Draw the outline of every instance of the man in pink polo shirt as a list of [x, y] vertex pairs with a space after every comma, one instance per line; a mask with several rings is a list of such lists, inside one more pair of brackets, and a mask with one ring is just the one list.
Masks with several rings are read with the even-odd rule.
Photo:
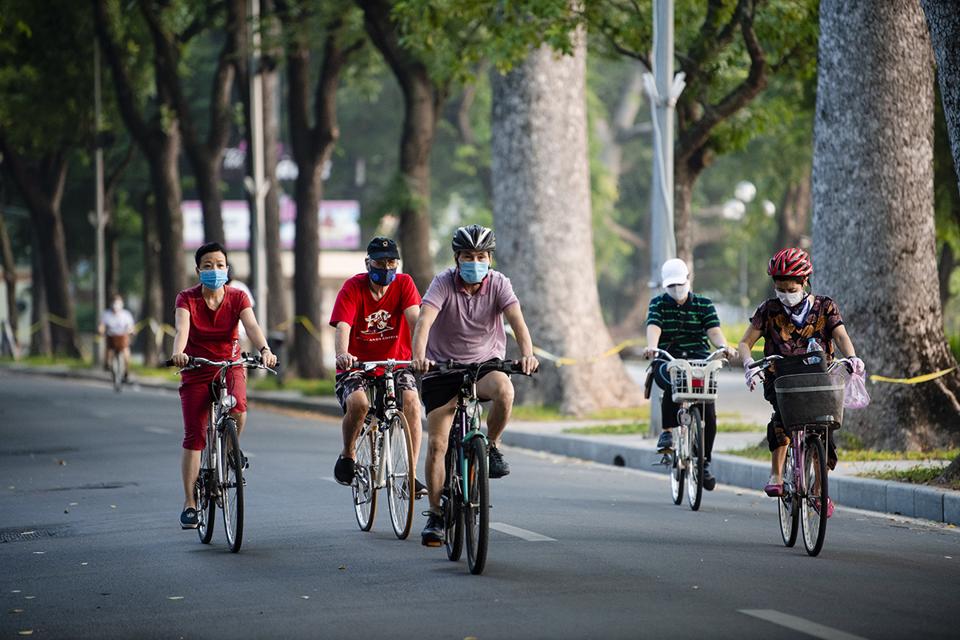
[[[427, 372], [433, 362], [453, 361], [471, 363], [504, 358], [506, 353], [506, 335], [503, 323], [504, 316], [511, 325], [521, 351], [521, 368], [528, 375], [539, 367], [518, 300], [508, 277], [489, 268], [495, 244], [493, 230], [475, 224], [457, 229], [452, 244], [456, 265], [436, 276], [425, 295], [413, 337], [413, 368], [421, 372]], [[426, 472], [430, 508], [426, 525], [422, 533], [422, 543], [427, 546], [443, 545], [444, 533], [440, 499], [444, 478], [444, 459], [462, 377], [461, 373], [425, 373], [422, 382], [422, 398], [426, 409], [429, 433]], [[493, 402], [487, 420], [489, 442], [489, 478], [498, 478], [509, 474], [509, 468], [498, 447], [512, 409], [514, 390], [508, 374], [493, 370], [483, 375], [477, 382], [478, 397]]]

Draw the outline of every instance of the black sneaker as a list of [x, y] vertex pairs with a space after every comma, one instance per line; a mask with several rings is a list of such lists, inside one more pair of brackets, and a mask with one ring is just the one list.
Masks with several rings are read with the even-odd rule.
[[185, 530], [191, 529], [195, 529], [199, 527], [199, 516], [198, 511], [194, 508], [187, 508], [181, 513], [180, 520], [181, 528]]
[[241, 467], [242, 469], [246, 470], [250, 468], [248, 457], [241, 451], [240, 453]]
[[659, 453], [669, 452], [673, 450], [673, 438], [672, 431], [663, 430], [659, 438], [657, 444], [657, 449]]
[[352, 459], [339, 456], [334, 469], [334, 477], [337, 482], [342, 485], [348, 486], [352, 484], [355, 474], [355, 461]]
[[427, 511], [422, 514], [427, 516], [427, 520], [426, 525], [421, 533], [421, 538], [423, 546], [436, 547], [441, 546], [445, 540], [445, 530], [443, 518], [441, 514], [431, 511]]
[[705, 461], [704, 465], [703, 474], [703, 488], [708, 491], [713, 491], [716, 485], [716, 479], [711, 473], [709, 469], [709, 461]]
[[509, 474], [510, 472], [509, 464], [504, 459], [500, 451], [495, 445], [491, 444], [489, 448], [489, 455], [488, 453], [489, 464], [488, 468], [489, 472], [489, 478], [493, 479], [500, 478]]
[[427, 487], [419, 479], [415, 479], [415, 499], [419, 499], [428, 494]]

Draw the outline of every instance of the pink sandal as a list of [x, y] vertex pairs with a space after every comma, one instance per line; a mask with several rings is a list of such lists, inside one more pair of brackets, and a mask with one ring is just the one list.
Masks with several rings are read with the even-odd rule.
[[783, 484], [781, 483], [779, 484], [769, 484], [765, 485], [764, 490], [767, 496], [772, 497], [781, 497], [783, 494]]

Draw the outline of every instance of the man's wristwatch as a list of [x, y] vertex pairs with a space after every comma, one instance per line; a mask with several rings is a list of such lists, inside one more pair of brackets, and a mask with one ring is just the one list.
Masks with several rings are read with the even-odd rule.
[[262, 355], [264, 351], [272, 351], [268, 345], [266, 345], [259, 350], [259, 353]]

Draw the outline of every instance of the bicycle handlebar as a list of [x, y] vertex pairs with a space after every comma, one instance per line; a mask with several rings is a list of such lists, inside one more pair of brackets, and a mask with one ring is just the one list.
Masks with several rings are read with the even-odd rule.
[[[223, 360], [225, 361], [212, 361], [208, 359], [200, 357], [188, 356], [188, 364], [184, 367], [180, 369], [180, 372], [191, 370], [205, 366], [224, 367], [243, 366], [247, 368], [257, 368], [266, 370], [272, 373], [277, 374], [276, 370], [263, 364], [262, 357], [258, 355], [254, 356], [243, 353], [240, 359], [235, 361]], [[170, 367], [175, 365], [172, 359], [169, 359], [164, 362], [164, 366]], [[279, 367], [279, 359], [276, 366]]]
[[[708, 362], [717, 359], [725, 354], [725, 348], [719, 348], [710, 354], [704, 359], [694, 359]], [[667, 351], [657, 348], [659, 349], [655, 349], [656, 357], [664, 357], [668, 362], [680, 359], [674, 357]]]
[[525, 374], [522, 369], [519, 361], [499, 360], [494, 360], [478, 363], [463, 363], [450, 360], [446, 362], [434, 363], [429, 370], [443, 373], [459, 371], [475, 371], [478, 373], [485, 370], [490, 371], [500, 371], [506, 373], [525, 375], [531, 375], [533, 374]]
[[[774, 361], [784, 359], [784, 356], [773, 354], [746, 365], [746, 369], [764, 369], [769, 368]], [[834, 369], [842, 364], [846, 367], [849, 373], [853, 373], [853, 366], [850, 358], [839, 358], [833, 360], [827, 368], [828, 373], [833, 371]], [[811, 352], [811, 357], [824, 357], [822, 356], [816, 356], [816, 352]], [[805, 357], [807, 354], [801, 354], [793, 357]]]

